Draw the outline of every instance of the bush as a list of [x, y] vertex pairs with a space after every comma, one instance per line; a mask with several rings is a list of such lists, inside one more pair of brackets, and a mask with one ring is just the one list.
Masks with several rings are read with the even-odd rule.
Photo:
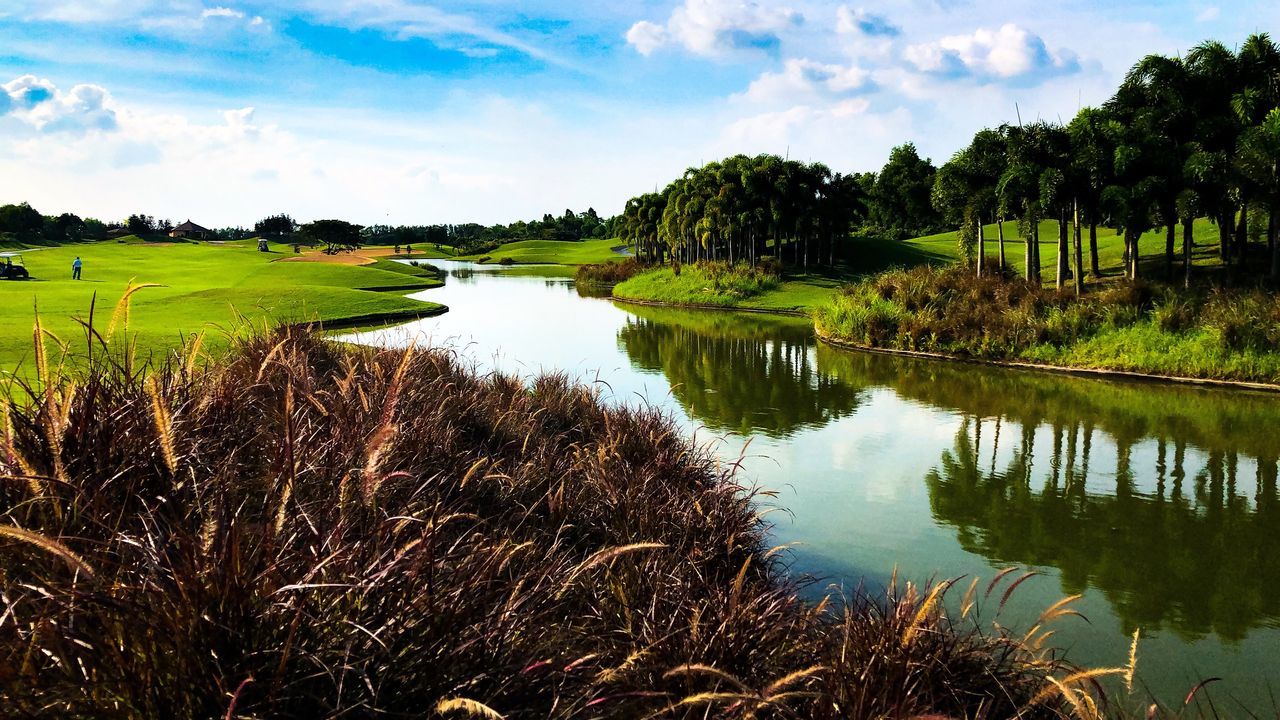
[[510, 257], [503, 257], [499, 262], [500, 265], [507, 266], [514, 265], [515, 263], [514, 259]]
[[647, 264], [633, 256], [618, 262], [611, 262], [578, 266], [574, 277], [578, 283], [608, 285], [620, 283], [650, 268]]
[[189, 355], [148, 372], [100, 354], [73, 378], [52, 377], [6, 407], [0, 457], [0, 618], [0, 706], [15, 717], [420, 717], [462, 708], [477, 716], [518, 718], [691, 717], [1055, 717], [1060, 701], [1028, 704], [1065, 665], [1005, 634], [980, 631], [968, 612], [950, 615], [944, 586], [891, 587], [888, 596], [856, 595], [835, 609], [806, 605], [770, 545], [752, 497], [706, 449], [683, 439], [671, 420], [652, 410], [605, 406], [593, 390], [550, 374], [527, 382], [466, 370], [452, 353], [356, 349], [285, 330], [239, 343], [229, 357], [203, 367]]

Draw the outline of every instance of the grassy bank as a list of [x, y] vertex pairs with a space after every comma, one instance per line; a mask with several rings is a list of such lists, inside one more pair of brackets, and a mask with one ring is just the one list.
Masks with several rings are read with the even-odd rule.
[[[81, 327], [76, 318], [87, 319], [95, 298], [100, 329], [130, 285], [149, 285], [131, 294], [129, 328], [140, 354], [179, 346], [182, 336], [241, 323], [315, 321], [338, 323], [354, 318], [369, 320], [436, 311], [440, 306], [404, 297], [405, 291], [439, 286], [439, 281], [414, 268], [387, 262], [365, 267], [309, 262], [273, 262], [295, 256], [290, 247], [273, 253], [257, 253], [256, 242], [220, 244], [118, 242], [110, 241], [26, 251], [23, 257], [34, 279], [23, 282], [0, 282], [0, 368], [11, 369], [30, 356], [30, 340], [37, 309], [44, 329], [66, 342], [80, 336]], [[71, 263], [78, 255], [84, 264], [82, 280], [71, 280]], [[84, 345], [77, 340], [68, 347], [76, 353]], [[209, 340], [216, 343], [222, 334], [214, 331]]]
[[[528, 382], [468, 371], [446, 352], [377, 351], [325, 343], [303, 333], [284, 332], [247, 341], [212, 365], [193, 358], [146, 379], [105, 359], [73, 377], [48, 377], [44, 391], [6, 406], [0, 471], [18, 480], [0, 486], [0, 703], [15, 716], [211, 717], [466, 716], [495, 718], [672, 717], [1051, 717], [1092, 691], [1088, 679], [1067, 680], [1061, 691], [1046, 679], [1069, 671], [1032, 637], [978, 629], [973, 609], [996, 610], [1021, 581], [1016, 573], [970, 589], [955, 615], [943, 599], [949, 585], [890, 588], [889, 593], [807, 606], [769, 542], [750, 492], [736, 485], [730, 469], [652, 410], [606, 407], [591, 390], [552, 375]], [[1041, 620], [1064, 616], [1065, 603]]]
[[613, 250], [622, 243], [615, 239], [598, 239], [578, 242], [546, 240], [528, 240], [504, 244], [492, 251], [477, 255], [468, 255], [458, 256], [454, 259], [469, 261], [478, 261], [486, 257], [485, 263], [498, 263], [506, 259], [519, 264], [547, 264], [580, 265], [621, 260], [624, 257]]
[[991, 360], [1032, 362], [1066, 367], [1133, 372], [1165, 376], [1272, 383], [1280, 383], [1280, 315], [1272, 295], [1258, 291], [1208, 291], [1192, 297], [1146, 285], [1118, 285], [1095, 290], [1079, 300], [1069, 293], [1036, 287], [1017, 279], [992, 276], [979, 279], [959, 266], [945, 269], [923, 267], [886, 273], [853, 285], [836, 296], [815, 315], [818, 334], [832, 340], [865, 347], [935, 353]]

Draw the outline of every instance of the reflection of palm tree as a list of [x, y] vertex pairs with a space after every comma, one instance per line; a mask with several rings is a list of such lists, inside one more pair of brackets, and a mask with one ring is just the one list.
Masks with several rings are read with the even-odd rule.
[[[1035, 427], [1024, 423], [1018, 447], [1004, 471], [986, 471], [977, 466], [973, 427], [967, 420], [957, 433], [953, 449], [943, 453], [938, 468], [925, 477], [935, 518], [956, 527], [962, 547], [999, 563], [1011, 562], [1058, 567], [1067, 592], [1080, 592], [1089, 584], [1103, 591], [1128, 629], [1169, 627], [1185, 637], [1197, 637], [1213, 631], [1230, 640], [1242, 639], [1251, 627], [1280, 619], [1280, 600], [1272, 591], [1280, 585], [1280, 554], [1273, 550], [1272, 539], [1277, 522], [1277, 463], [1274, 457], [1259, 459], [1255, 507], [1233, 491], [1239, 461], [1235, 453], [1211, 452], [1203, 470], [1196, 474], [1195, 501], [1183, 500], [1180, 483], [1185, 474], [1185, 444], [1176, 441], [1169, 476], [1174, 487], [1167, 498], [1161, 488], [1151, 497], [1135, 491], [1131, 442], [1118, 443], [1114, 495], [1087, 494], [1073, 473], [1076, 451], [1073, 427], [1067, 437], [1065, 457], [1059, 458], [1061, 428], [1054, 428], [1054, 458], [1040, 492], [1032, 491]], [[1082, 464], [1091, 442], [1092, 428], [1085, 427], [1081, 444]], [[1058, 484], [1059, 468], [1066, 468], [1063, 482]]]
[[784, 319], [745, 317], [725, 314], [695, 313], [647, 308], [628, 309], [638, 315], [618, 332], [619, 343], [636, 366], [664, 374], [672, 385], [672, 393], [689, 414], [714, 429], [786, 437], [800, 427], [824, 425], [852, 412], [861, 402], [862, 390], [815, 368], [810, 354], [813, 343], [811, 327]]

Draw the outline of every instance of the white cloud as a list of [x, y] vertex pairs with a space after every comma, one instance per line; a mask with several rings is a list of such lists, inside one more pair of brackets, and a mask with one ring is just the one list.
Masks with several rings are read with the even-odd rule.
[[841, 34], [855, 34], [884, 37], [895, 37], [901, 34], [901, 29], [883, 16], [873, 14], [862, 8], [855, 9], [843, 5], [837, 8], [837, 32]]
[[856, 65], [841, 65], [820, 63], [804, 58], [793, 58], [785, 61], [782, 72], [765, 72], [751, 84], [743, 96], [748, 100], [759, 103], [796, 103], [814, 100], [821, 97], [846, 95], [853, 92], [868, 89], [870, 74]]
[[635, 47], [640, 54], [647, 56], [667, 41], [667, 33], [665, 27], [648, 21], [641, 21], [634, 24], [625, 35], [627, 42]]
[[117, 115], [108, 92], [99, 86], [84, 84], [75, 86], [64, 93], [48, 80], [29, 75], [25, 75], [1, 86], [5, 100], [0, 106], [4, 114], [12, 115], [38, 132], [86, 132], [94, 130], [110, 131], [117, 128]]
[[971, 34], [947, 36], [936, 42], [909, 46], [905, 52], [906, 59], [920, 71], [934, 74], [959, 77], [968, 76], [986, 80], [1032, 79], [1042, 76], [1074, 72], [1079, 69], [1079, 62], [1075, 54], [1065, 50], [1050, 52], [1040, 37], [1010, 22], [995, 31], [980, 29]]
[[1216, 6], [1209, 6], [1199, 13], [1196, 18], [1196, 21], [1202, 23], [1216, 21], [1220, 16], [1220, 8]]
[[225, 18], [242, 19], [246, 17], [244, 12], [226, 7], [218, 6], [219, 7], [208, 8], [203, 11], [201, 15], [201, 19], [218, 18]]
[[781, 43], [780, 33], [802, 22], [802, 15], [791, 8], [759, 3], [749, 0], [684, 0], [683, 4], [675, 8], [664, 26], [644, 20], [634, 24], [626, 34], [626, 38], [641, 54], [648, 55], [662, 45], [676, 44], [695, 54], [706, 56], [721, 56], [733, 50], [746, 49], [774, 49]]

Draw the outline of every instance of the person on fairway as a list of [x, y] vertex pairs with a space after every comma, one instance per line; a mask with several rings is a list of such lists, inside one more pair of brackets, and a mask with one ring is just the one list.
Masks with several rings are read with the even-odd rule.
[[82, 265], [82, 261], [78, 255], [74, 260], [72, 265], [73, 273], [73, 280], [79, 280], [81, 277]]

